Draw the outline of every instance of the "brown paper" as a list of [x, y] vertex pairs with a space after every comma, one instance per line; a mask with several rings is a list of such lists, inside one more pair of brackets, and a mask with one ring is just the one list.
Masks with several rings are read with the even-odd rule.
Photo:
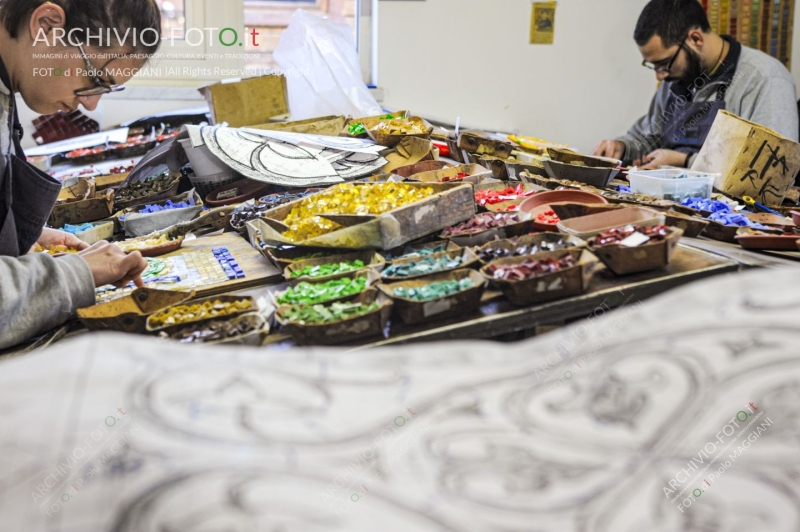
[[271, 123], [249, 126], [254, 129], [280, 131], [295, 133], [331, 136], [338, 136], [346, 122], [346, 117], [342, 116], [328, 116], [298, 121]]
[[288, 114], [289, 110], [287, 100], [287, 86], [285, 77], [281, 75], [268, 75], [260, 77], [253, 78], [234, 83], [218, 83], [198, 89], [208, 102], [214, 124], [220, 124], [226, 121], [230, 127], [241, 127], [268, 123], [272, 117]]

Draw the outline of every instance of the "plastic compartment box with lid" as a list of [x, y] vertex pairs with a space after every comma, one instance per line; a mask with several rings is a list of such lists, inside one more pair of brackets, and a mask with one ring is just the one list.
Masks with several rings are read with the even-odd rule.
[[688, 197], [701, 197], [707, 199], [711, 198], [714, 180], [719, 177], [719, 174], [696, 172], [685, 169], [658, 169], [660, 170], [636, 171], [630, 171], [628, 175], [632, 192], [658, 198], [679, 202]]

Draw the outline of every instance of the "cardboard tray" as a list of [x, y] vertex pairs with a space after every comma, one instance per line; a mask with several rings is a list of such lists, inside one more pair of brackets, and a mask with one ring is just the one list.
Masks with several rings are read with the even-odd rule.
[[379, 309], [367, 314], [328, 324], [318, 325], [306, 325], [290, 322], [283, 318], [282, 314], [288, 306], [277, 307], [276, 319], [285, 331], [290, 334], [298, 345], [333, 345], [361, 340], [361, 339], [376, 336], [383, 336], [393, 308], [393, 302], [383, 293], [373, 290], [360, 295], [352, 301], [368, 305], [376, 301], [380, 304]]
[[469, 153], [474, 153], [480, 156], [487, 155], [504, 159], [508, 159], [516, 148], [515, 145], [509, 142], [505, 142], [489, 139], [476, 132], [465, 131], [459, 134], [458, 143], [458, 148], [464, 150]]
[[347, 120], [345, 116], [330, 115], [328, 116], [295, 121], [269, 123], [247, 126], [252, 129], [277, 131], [306, 134], [322, 135], [327, 136], [338, 136], [343, 129]]
[[[409, 137], [424, 139], [429, 140], [433, 131], [433, 126], [423, 119], [419, 117], [412, 116], [404, 119], [398, 119], [381, 121], [372, 126], [367, 128], [367, 132], [370, 138], [378, 144], [388, 147], [394, 147], [403, 139]], [[375, 128], [382, 123], [395, 122], [393, 121], [400, 120], [413, 123], [421, 126], [425, 128], [425, 132], [418, 134], [390, 134], [380, 131], [376, 131]]]
[[178, 196], [146, 204], [150, 205], [162, 205], [170, 200], [177, 203], [194, 198], [195, 206], [143, 214], [135, 211], [143, 205], [133, 208], [131, 212], [127, 213], [123, 223], [126, 235], [135, 237], [148, 235], [154, 232], [162, 230], [182, 222], [187, 222], [196, 218], [203, 211], [203, 201], [196, 191], [193, 189]]
[[[578, 249], [542, 253], [530, 256], [504, 259], [500, 259], [485, 266], [481, 269], [481, 273], [503, 292], [504, 296], [513, 304], [517, 306], [526, 306], [537, 305], [564, 298], [576, 296], [582, 294], [587, 290], [592, 277], [599, 266], [599, 260], [588, 251]], [[493, 279], [491, 275], [487, 273], [487, 269], [493, 264], [509, 265], [523, 262], [530, 259], [559, 258], [566, 253], [572, 254], [579, 262], [576, 266], [552, 273], [541, 275], [524, 281], [510, 281]]]
[[[379, 274], [373, 271], [362, 271], [353, 278], [367, 277], [367, 284], [365, 289], [361, 292], [354, 294], [340, 297], [314, 304], [328, 305], [337, 302], [350, 302], [367, 292], [372, 291], [376, 291], [375, 285], [379, 284], [380, 278]], [[279, 292], [269, 292], [270, 300], [275, 307], [276, 308], [282, 305], [290, 305], [292, 304], [278, 302], [278, 297], [286, 293], [286, 290]], [[293, 304], [299, 306], [304, 306], [301, 304]]]
[[48, 220], [48, 226], [59, 228], [67, 224], [77, 225], [89, 222], [93, 222], [107, 218], [113, 214], [114, 210], [114, 195], [113, 190], [109, 189], [99, 192], [95, 192], [94, 196], [89, 199], [55, 205]]
[[701, 234], [703, 236], [716, 240], [724, 242], [735, 243], [737, 242], [735, 238], [740, 227], [738, 226], [727, 226], [715, 221], [707, 221], [709, 222]]
[[255, 180], [244, 178], [218, 188], [206, 196], [206, 203], [211, 207], [216, 207], [241, 203], [267, 195], [274, 187]]
[[[128, 254], [138, 251], [143, 257], [157, 257], [175, 251], [181, 247], [185, 237], [180, 235], [179, 237], [160, 245], [133, 250], [125, 252]], [[134, 240], [140, 239], [145, 237], [138, 237]]]
[[[319, 237], [298, 243], [289, 241], [265, 222], [259, 219], [248, 221], [247, 226], [251, 243], [256, 249], [260, 249], [260, 242], [275, 246], [294, 246], [349, 249], [372, 249], [381, 250], [392, 249], [471, 218], [476, 211], [471, 184], [438, 184], [406, 183], [410, 186], [425, 188], [431, 188], [437, 193], [433, 196], [399, 208], [379, 216], [372, 220], [355, 226], [343, 228]], [[268, 211], [263, 216], [282, 221], [301, 199], [300, 199]]]
[[115, 229], [115, 221], [106, 220], [92, 223], [94, 227], [75, 235], [79, 239], [91, 245], [102, 240], [108, 240], [113, 237]]
[[448, 137], [447, 142], [450, 153], [450, 158], [456, 161], [461, 164], [464, 164], [470, 162], [466, 159], [465, 159], [463, 151], [458, 147], [458, 143], [457, 139], [449, 138]]
[[349, 119], [346, 122], [339, 136], [354, 138], [367, 138], [370, 136], [366, 133], [356, 136], [349, 134], [349, 126], [353, 123], [362, 123], [367, 131], [381, 122], [387, 120], [383, 120], [380, 118], [390, 114], [398, 118], [409, 117], [411, 113], [407, 110], [400, 110], [400, 111], [389, 113], [389, 112], [373, 116]]
[[115, 158], [126, 159], [139, 156], [145, 154], [157, 146], [158, 142], [155, 140], [144, 142], [129, 146], [118, 148], [112, 146], [108, 151], [108, 158]]
[[667, 211], [665, 214], [665, 225], [681, 229], [685, 237], [690, 238], [696, 238], [703, 232], [710, 222], [704, 219], [691, 216], [675, 211]]
[[507, 181], [509, 178], [508, 170], [506, 164], [506, 159], [486, 155], [479, 158], [479, 164], [489, 169], [492, 173], [494, 179]]
[[[462, 249], [434, 254], [430, 256], [437, 259], [446, 256], [451, 259], [461, 256], [463, 261], [457, 267], [446, 270], [440, 270], [433, 272], [418, 275], [401, 277], [389, 277], [382, 274], [381, 279], [384, 284], [408, 281], [425, 278], [435, 275], [462, 269], [466, 269], [478, 264], [478, 259], [474, 252], [469, 248]], [[418, 260], [420, 257], [407, 259], [397, 260], [392, 263], [394, 265], [402, 264]]]
[[[145, 197], [133, 199], [125, 202], [117, 202], [116, 208], [120, 210], [126, 208], [144, 205], [156, 203], [163, 200], [166, 200], [177, 195], [177, 191], [179, 187], [181, 177], [180, 173], [174, 173], [172, 181], [167, 189], [160, 193]], [[120, 189], [114, 189], [115, 193]]]
[[735, 239], [742, 248], [756, 250], [793, 251], [798, 251], [798, 242], [800, 235], [792, 234], [777, 235], [765, 234], [759, 231], [755, 231], [745, 228], [739, 228]]
[[286, 269], [290, 265], [298, 261], [298, 258], [317, 253], [325, 253], [325, 256], [320, 258], [326, 258], [341, 254], [341, 250], [326, 248], [287, 247], [283, 248], [267, 247], [262, 247], [259, 251], [274, 264], [282, 270]]
[[553, 161], [570, 165], [574, 162], [580, 162], [584, 164], [588, 167], [597, 168], [616, 169], [621, 166], [622, 162], [616, 159], [602, 157], [586, 156], [567, 150], [552, 148], [547, 148], [547, 152], [549, 156]]
[[522, 173], [525, 172], [532, 175], [537, 175], [543, 177], [548, 177], [547, 172], [543, 166], [535, 163], [530, 163], [505, 160], [506, 172], [509, 179], [512, 180], [525, 181], [522, 177]]
[[[363, 273], [368, 270], [374, 270], [380, 272], [385, 267], [386, 263], [383, 257], [373, 251], [362, 251], [358, 252], [336, 255], [328, 257], [311, 259], [296, 261], [289, 265], [284, 270], [284, 277], [293, 287], [302, 282], [320, 283], [343, 278], [353, 278]], [[321, 277], [311, 277], [307, 276], [297, 277], [291, 277], [292, 272], [301, 270], [309, 266], [315, 266], [355, 260], [360, 260], [365, 263], [365, 268], [358, 270], [348, 272], [344, 272]]]
[[[417, 259], [421, 257], [405, 257], [397, 256], [401, 254], [408, 248], [415, 250], [434, 249], [439, 246], [444, 246], [445, 252], [462, 250], [462, 248], [453, 242], [446, 240], [435, 240], [424, 243], [409, 244], [381, 253], [388, 266], [397, 261], [400, 261], [415, 258]], [[392, 259], [387, 258], [390, 256], [397, 257]]]
[[[257, 327], [253, 331], [237, 336], [224, 339], [206, 342], [193, 342], [189, 345], [237, 345], [253, 347], [262, 347], [265, 343], [270, 331], [270, 326], [268, 320], [263, 316], [257, 312], [249, 312], [237, 316], [229, 320], [233, 323], [237, 324], [242, 321], [248, 321], [253, 323]], [[190, 325], [191, 326], [181, 327], [170, 335], [163, 334], [161, 335], [175, 341], [181, 341], [174, 337], [183, 332], [189, 332], [210, 326], [212, 322], [221, 320], [212, 320], [206, 323]]]
[[478, 184], [488, 179], [492, 178], [492, 172], [483, 166], [476, 164], [466, 164], [448, 168], [419, 173], [414, 175], [408, 179], [409, 182], [434, 183], [442, 183], [444, 179], [454, 177], [460, 173], [467, 173], [469, 176], [460, 181], [454, 183], [463, 183]]
[[[453, 271], [429, 276], [422, 280], [413, 280], [396, 283], [388, 286], [379, 285], [379, 289], [394, 302], [394, 312], [405, 324], [410, 325], [426, 322], [432, 320], [444, 319], [469, 314], [479, 309], [487, 281], [481, 274], [473, 270], [467, 269], [460, 269]], [[416, 288], [438, 282], [453, 280], [459, 281], [465, 278], [471, 278], [475, 287], [442, 298], [421, 302], [399, 297], [394, 295], [394, 290], [398, 288]]]
[[189, 325], [195, 325], [221, 319], [227, 319], [244, 314], [251, 313], [258, 310], [257, 304], [254, 298], [249, 296], [219, 295], [171, 305], [167, 308], [178, 305], [185, 304], [202, 304], [208, 301], [212, 302], [219, 301], [223, 303], [232, 303], [237, 301], [246, 300], [250, 301], [252, 305], [250, 309], [230, 314], [222, 318], [218, 317], [213, 317], [189, 321], [174, 325], [169, 325], [158, 327], [153, 326], [152, 321], [152, 317], [159, 311], [151, 313], [147, 318], [146, 327], [146, 331], [150, 333], [157, 333], [164, 332], [169, 335], [176, 331]]
[[589, 250], [617, 276], [656, 270], [667, 266], [670, 262], [678, 243], [683, 235], [683, 230], [670, 227], [668, 236], [660, 242], [651, 243], [636, 247], [627, 247], [619, 245], [610, 245], [597, 247], [589, 246]]
[[558, 224], [558, 231], [576, 236], [583, 239], [587, 239], [609, 229], [629, 225], [651, 226], [664, 224], [665, 218], [664, 214], [648, 208], [640, 207], [629, 207], [603, 213], [566, 220]]
[[609, 168], [601, 168], [578, 166], [551, 160], [549, 161], [543, 161], [543, 165], [548, 175], [553, 179], [575, 181], [600, 188], [606, 187], [611, 180], [619, 173], [619, 169]]
[[[544, 242], [556, 242], [563, 240], [570, 244], [570, 246], [559, 251], [581, 248], [586, 246], [586, 242], [576, 236], [553, 233], [542, 233], [540, 234], [534, 234], [518, 237], [515, 244], [511, 239], [505, 239], [486, 243], [474, 251], [483, 266], [493, 261], [485, 261], [480, 258], [480, 252], [487, 248], [505, 249], [511, 251], [518, 249], [522, 245], [540, 244]], [[512, 258], [535, 255], [535, 254], [520, 255], [506, 258]]]
[[90, 330], [113, 330], [131, 333], [146, 333], [146, 323], [149, 316], [171, 306], [183, 303], [194, 297], [195, 291], [184, 292], [150, 289], [152, 288], [137, 288], [132, 293], [125, 297], [83, 309], [77, 310], [78, 319]]
[[128, 177], [129, 173], [124, 173], [122, 174], [109, 174], [97, 176], [95, 178], [96, 186], [97, 190], [104, 190], [108, 188], [120, 186]]
[[533, 229], [534, 219], [527, 213], [519, 212], [517, 213], [507, 213], [519, 216], [520, 222], [503, 227], [486, 230], [481, 232], [464, 235], [446, 236], [441, 232], [438, 238], [447, 239], [463, 247], [473, 247], [480, 246], [488, 242], [499, 239], [503, 239], [530, 234]]
[[452, 167], [454, 166], [447, 162], [439, 160], [435, 160], [431, 161], [424, 161], [417, 163], [404, 166], [391, 170], [391, 173], [404, 178], [408, 178], [420, 173], [434, 171]]
[[[528, 192], [536, 190], [535, 185], [528, 183], [523, 183], [516, 181], [504, 181], [500, 182], [485, 182], [474, 186], [475, 191], [482, 190], [503, 190], [509, 187], [513, 188], [522, 185], [523, 191]], [[521, 203], [532, 196], [527, 196], [516, 199], [494, 204], [481, 205], [476, 203], [480, 212], [484, 211], [496, 213], [501, 212], [510, 212], [504, 210], [513, 205], [521, 205]]]

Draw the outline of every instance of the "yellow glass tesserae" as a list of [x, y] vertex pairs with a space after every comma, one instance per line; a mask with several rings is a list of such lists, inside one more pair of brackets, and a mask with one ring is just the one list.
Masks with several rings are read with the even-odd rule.
[[323, 235], [342, 228], [340, 224], [316, 216], [322, 214], [377, 215], [384, 214], [402, 206], [422, 200], [436, 194], [432, 188], [415, 187], [400, 183], [378, 183], [361, 185], [341, 184], [319, 193], [306, 197], [292, 209], [283, 222], [290, 229], [282, 235], [293, 242], [300, 242]]

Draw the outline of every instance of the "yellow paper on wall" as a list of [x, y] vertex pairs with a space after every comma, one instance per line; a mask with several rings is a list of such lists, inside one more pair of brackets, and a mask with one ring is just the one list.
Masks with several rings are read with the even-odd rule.
[[556, 2], [534, 2], [532, 10], [530, 40], [530, 44], [553, 44], [554, 40], [556, 4]]

